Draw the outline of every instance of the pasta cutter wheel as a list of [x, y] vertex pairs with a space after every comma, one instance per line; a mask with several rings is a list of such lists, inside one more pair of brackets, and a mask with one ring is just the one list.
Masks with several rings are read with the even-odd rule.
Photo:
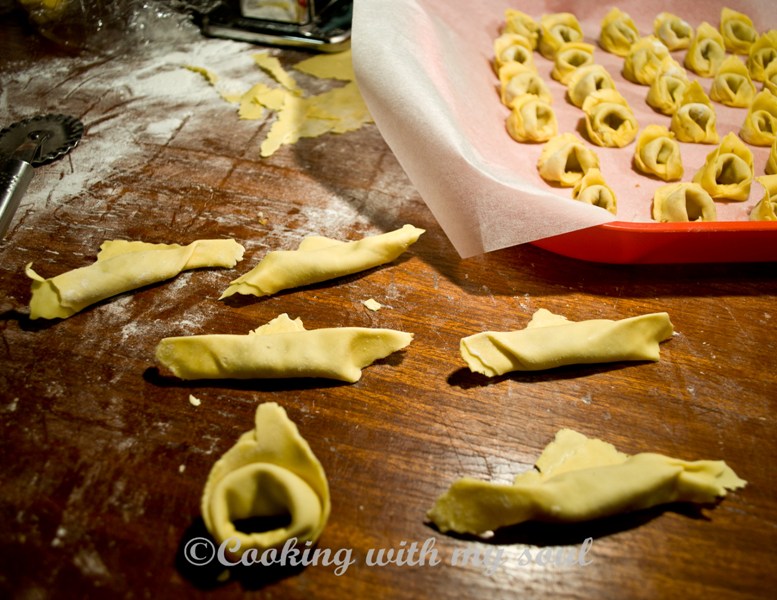
[[77, 145], [83, 135], [84, 126], [77, 118], [60, 114], [46, 114], [32, 117], [13, 124], [0, 131], [0, 219], [0, 240], [5, 236], [14, 214], [33, 176], [34, 167], [51, 162], [64, 155]]

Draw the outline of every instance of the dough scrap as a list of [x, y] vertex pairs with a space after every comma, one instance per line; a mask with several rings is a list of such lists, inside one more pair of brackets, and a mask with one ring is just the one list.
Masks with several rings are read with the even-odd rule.
[[752, 181], [754, 174], [753, 155], [749, 148], [742, 142], [736, 134], [730, 132], [725, 136], [718, 147], [706, 156], [705, 163], [695, 175], [693, 181], [700, 184], [709, 194], [714, 199], [723, 199], [737, 201], [748, 201]]
[[669, 339], [673, 333], [673, 328], [667, 313], [654, 313], [618, 320], [598, 319], [576, 322], [570, 321], [545, 309], [538, 309], [525, 329], [507, 332], [483, 332], [460, 339], [460, 354], [472, 371], [491, 377], [514, 371], [528, 371], [543, 370], [573, 364], [589, 364], [624, 361], [659, 361], [659, 342]]
[[654, 35], [665, 44], [670, 51], [674, 51], [688, 48], [694, 33], [693, 29], [689, 23], [678, 16], [668, 12], [660, 12], [654, 20]]
[[243, 258], [244, 248], [233, 239], [217, 240], [197, 240], [185, 246], [174, 244], [154, 244], [137, 241], [114, 240], [104, 242], [95, 262], [88, 266], [72, 270], [48, 279], [41, 277], [28, 264], [25, 269], [26, 275], [32, 279], [32, 294], [30, 302], [30, 318], [67, 318], [90, 305], [119, 294], [171, 278], [186, 270], [208, 267], [232, 268]]
[[694, 222], [699, 221], [706, 222], [715, 221], [717, 217], [714, 201], [707, 191], [699, 183], [685, 182], [677, 182], [658, 187], [654, 193], [652, 208], [652, 216], [655, 221], [662, 222]]
[[624, 454], [607, 442], [588, 437], [569, 429], [561, 429], [536, 461], [535, 469], [518, 475], [512, 485], [488, 482], [465, 477], [454, 482], [437, 500], [426, 516], [444, 533], [450, 531], [463, 534], [485, 535], [500, 528], [530, 521], [569, 523], [586, 521], [677, 502], [708, 504], [747, 484], [722, 460], [686, 461], [655, 453]]
[[[212, 467], [206, 482], [201, 500], [201, 509], [206, 528], [219, 545], [233, 537], [240, 542], [238, 552], [229, 551], [237, 545], [229, 542], [225, 547], [236, 559], [249, 549], [263, 550], [281, 546], [289, 539], [296, 538], [299, 543], [316, 541], [326, 525], [331, 509], [329, 486], [322, 465], [283, 408], [272, 401], [258, 405], [255, 417], [255, 428], [243, 434], [238, 440]], [[267, 531], [250, 532], [238, 530], [240, 521], [254, 517], [281, 517], [290, 516], [290, 524]]]
[[662, 125], [650, 124], [641, 131], [637, 140], [634, 156], [634, 167], [642, 173], [655, 176], [665, 181], [674, 181], [682, 179], [684, 171], [679, 144], [675, 138], [674, 134]]
[[393, 261], [418, 239], [424, 230], [406, 224], [400, 229], [380, 235], [369, 236], [357, 241], [344, 242], [320, 236], [311, 236], [302, 241], [296, 251], [271, 251], [251, 270], [233, 281], [222, 295], [221, 299], [237, 294], [265, 296], [283, 290], [317, 283], [366, 270]]
[[158, 344], [155, 352], [157, 364], [182, 380], [203, 379], [266, 379], [289, 378], [327, 378], [353, 383], [361, 378], [363, 368], [409, 345], [413, 338], [412, 334], [389, 329], [346, 327], [306, 330], [300, 319], [291, 320], [285, 312], [265, 325], [245, 335], [217, 334], [186, 336], [164, 338]]

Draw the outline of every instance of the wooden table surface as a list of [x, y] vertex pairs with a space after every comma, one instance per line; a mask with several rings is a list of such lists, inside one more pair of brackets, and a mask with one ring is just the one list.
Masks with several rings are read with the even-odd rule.
[[[302, 140], [263, 160], [257, 150], [272, 121], [243, 121], [214, 92], [157, 101], [150, 108], [104, 74], [135, 67], [132, 54], [105, 60], [64, 53], [36, 36], [15, 11], [0, 18], [0, 108], [4, 124], [41, 112], [64, 112], [82, 118], [86, 128], [82, 143], [66, 157], [39, 169], [0, 251], [0, 355], [0, 596], [21, 598], [94, 597], [309, 597], [764, 598], [777, 586], [777, 484], [774, 471], [777, 374], [777, 272], [774, 264], [614, 266], [573, 261], [528, 245], [461, 260], [372, 124], [353, 132]], [[713, 507], [672, 506], [576, 526], [521, 525], [487, 543], [440, 534], [425, 521], [425, 512], [454, 479], [465, 476], [505, 482], [527, 468], [563, 426], [612, 442], [624, 452], [655, 451], [685, 459], [724, 459], [748, 484]], [[354, 563], [338, 576], [334, 564], [295, 569], [245, 568], [220, 581], [217, 565], [196, 568], [185, 560], [186, 543], [205, 534], [198, 503], [211, 465], [252, 425], [257, 404], [273, 401], [284, 407], [319, 458], [331, 485], [332, 513], [318, 546], [349, 554]], [[311, 232], [350, 240], [400, 227], [407, 222], [427, 232], [396, 262], [361, 274], [265, 298], [216, 299], [236, 271], [208, 268], [114, 298], [61, 321], [29, 320], [30, 283], [22, 271], [29, 261], [44, 277], [89, 264], [106, 238], [185, 243], [196, 239], [233, 237], [247, 247], [241, 273], [272, 249], [290, 249]], [[154, 346], [164, 336], [209, 333], [245, 333], [285, 311], [311, 328], [338, 326], [388, 327], [414, 333], [411, 347], [366, 369], [357, 384], [309, 380], [185, 383], [161, 377], [154, 367]], [[661, 346], [661, 362], [573, 367], [487, 379], [471, 373], [458, 355], [459, 339], [479, 331], [521, 329], [539, 307], [579, 320], [668, 311], [678, 334]], [[368, 565], [369, 551], [424, 545], [438, 551], [439, 565]], [[98, 160], [113, 132], [130, 132], [131, 153], [106, 156], [101, 175], [72, 190], [73, 174]], [[455, 551], [501, 552], [502, 564], [452, 564]], [[542, 557], [561, 550], [580, 553], [587, 565], [542, 564]], [[168, 135], [151, 135], [153, 124], [177, 118]], [[276, 53], [286, 65], [304, 56], [289, 50]], [[376, 313], [362, 307], [368, 297], [385, 305]]]

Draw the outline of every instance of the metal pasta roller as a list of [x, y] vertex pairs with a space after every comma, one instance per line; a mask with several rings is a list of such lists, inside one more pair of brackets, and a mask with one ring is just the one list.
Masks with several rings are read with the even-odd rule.
[[13, 124], [0, 131], [0, 240], [4, 237], [9, 227], [15, 212], [33, 176], [34, 167], [51, 162], [65, 154], [77, 145], [83, 133], [83, 124], [73, 117], [59, 114], [47, 114], [29, 118]]
[[206, 35], [255, 43], [305, 48], [326, 52], [337, 52], [347, 49], [350, 45], [353, 0], [225, 0], [202, 18], [202, 29]]

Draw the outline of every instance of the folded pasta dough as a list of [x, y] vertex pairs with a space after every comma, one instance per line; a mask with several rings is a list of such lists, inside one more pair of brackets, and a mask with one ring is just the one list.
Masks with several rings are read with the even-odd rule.
[[532, 50], [537, 48], [539, 36], [539, 26], [533, 18], [520, 10], [508, 8], [504, 13], [505, 22], [503, 32], [517, 34], [525, 38], [529, 43]]
[[638, 132], [638, 123], [628, 103], [618, 91], [609, 89], [593, 92], [587, 96], [583, 104], [582, 109], [585, 115], [586, 130], [591, 141], [598, 146], [619, 148], [627, 145], [633, 141]]
[[573, 430], [562, 429], [540, 455], [533, 470], [518, 475], [512, 485], [482, 481], [467, 477], [455, 481], [437, 500], [426, 516], [443, 532], [451, 531], [462, 534], [486, 535], [500, 528], [530, 521], [565, 523], [586, 521], [678, 502], [711, 504], [731, 491], [747, 485], [723, 460], [687, 461], [655, 453], [624, 454], [607, 442], [587, 437]]
[[777, 97], [768, 90], [763, 90], [755, 96], [749, 108], [743, 124], [740, 130], [740, 136], [746, 142], [758, 146], [770, 146], [777, 137]]
[[538, 309], [525, 329], [507, 332], [483, 332], [463, 338], [460, 342], [460, 354], [472, 371], [491, 377], [514, 371], [528, 371], [543, 370], [568, 365], [601, 363], [623, 361], [659, 361], [659, 342], [669, 339], [673, 333], [673, 328], [667, 313], [654, 313], [615, 321], [602, 319], [572, 322], [545, 309]]
[[583, 33], [579, 22], [574, 14], [567, 12], [561, 12], [557, 13], [547, 14], [541, 16], [539, 24], [540, 32], [538, 46], [541, 55], [549, 60], [553, 60], [558, 49], [564, 44], [570, 42], [577, 42], [583, 40]]
[[606, 183], [599, 169], [597, 168], [590, 168], [584, 175], [573, 187], [573, 199], [605, 209], [613, 214], [617, 214], [617, 199], [615, 193]]
[[284, 313], [265, 325], [245, 335], [217, 334], [172, 337], [161, 339], [156, 348], [156, 363], [182, 380], [205, 379], [327, 378], [353, 383], [361, 378], [361, 369], [409, 345], [413, 338], [412, 334], [389, 329], [346, 327], [306, 330], [300, 319], [292, 320]]
[[505, 64], [511, 62], [517, 62], [533, 69], [535, 68], [533, 60], [532, 48], [530, 43], [524, 36], [514, 33], [504, 33], [494, 40], [494, 65], [497, 72]]
[[708, 222], [717, 220], [716, 209], [713, 199], [706, 190], [697, 183], [685, 182], [677, 182], [658, 187], [654, 193], [652, 208], [652, 216], [655, 221], [662, 222], [694, 222], [699, 221]]
[[702, 22], [697, 29], [685, 56], [684, 63], [689, 70], [703, 77], [713, 77], [726, 55], [723, 37], [717, 29], [707, 22]]
[[624, 60], [622, 71], [623, 76], [633, 83], [644, 85], [650, 85], [660, 71], [664, 61], [672, 59], [667, 47], [656, 37], [651, 35], [641, 38], [632, 45]]
[[753, 208], [749, 215], [750, 220], [759, 221], [777, 221], [777, 174], [768, 174], [768, 175], [756, 177], [756, 181], [761, 184], [764, 189], [764, 195]]
[[174, 244], [154, 244], [136, 241], [113, 240], [104, 242], [95, 262], [88, 266], [72, 270], [48, 279], [41, 277], [31, 267], [32, 262], [26, 266], [25, 272], [32, 280], [32, 294], [30, 302], [30, 318], [66, 318], [97, 302], [122, 293], [171, 278], [186, 270], [208, 267], [221, 267], [230, 268], [243, 258], [244, 248], [232, 239], [217, 240], [197, 240], [185, 246]]
[[564, 187], [573, 187], [578, 180], [592, 167], [599, 167], [599, 159], [592, 149], [588, 148], [578, 137], [571, 133], [566, 132], [555, 136], [544, 145], [537, 163], [538, 172], [543, 179], [551, 183], [556, 183]]
[[752, 45], [746, 61], [751, 77], [754, 81], [763, 82], [765, 77], [765, 71], [771, 63], [777, 60], [777, 30], [770, 30], [760, 36]]
[[519, 142], [545, 142], [557, 134], [557, 120], [552, 107], [545, 101], [531, 94], [526, 94], [513, 100], [511, 107], [511, 111], [506, 120], [506, 127], [512, 138]]
[[344, 242], [320, 236], [311, 236], [302, 241], [296, 251], [271, 251], [250, 271], [233, 281], [221, 296], [222, 300], [236, 293], [260, 296], [270, 295], [282, 290], [321, 282], [366, 270], [393, 261], [418, 239], [424, 230], [406, 224], [400, 229], [380, 235], [366, 237], [358, 241]]
[[670, 123], [670, 129], [676, 136], [679, 141], [684, 142], [713, 144], [718, 143], [719, 139], [716, 126], [717, 118], [713, 105], [698, 81], [694, 79], [687, 87], [683, 95], [680, 105], [672, 116]]
[[676, 15], [668, 12], [660, 12], [654, 20], [654, 34], [670, 51], [674, 51], [688, 48], [694, 33], [690, 24]]
[[613, 6], [605, 16], [602, 21], [600, 30], [599, 43], [602, 48], [606, 51], [621, 57], [625, 57], [628, 53], [631, 47], [640, 37], [638, 30], [634, 22], [628, 14]]
[[[262, 551], [283, 545], [286, 540], [296, 538], [298, 543], [315, 542], [325, 527], [331, 511], [330, 490], [322, 465], [283, 408], [273, 402], [259, 404], [255, 416], [255, 428], [241, 435], [237, 442], [213, 465], [206, 482], [201, 500], [201, 511], [207, 529], [219, 545], [231, 539], [240, 544], [230, 542], [224, 548], [234, 557], [239, 557], [249, 549]], [[289, 524], [267, 531], [253, 532], [240, 530], [240, 522], [253, 518], [281, 518], [289, 516]]]
[[749, 148], [742, 142], [736, 134], [730, 132], [725, 136], [718, 147], [706, 156], [705, 163], [695, 175], [693, 181], [699, 184], [714, 198], [738, 201], [744, 201], [748, 200], [754, 172], [753, 155]]
[[771, 146], [770, 151], [765, 167], [765, 174], [777, 174], [777, 137], [776, 137]]
[[736, 54], [748, 55], [753, 43], [758, 39], [758, 34], [751, 19], [745, 14], [723, 6], [721, 11], [720, 24], [720, 32], [724, 41], [725, 49], [729, 52]]
[[535, 96], [550, 104], [553, 100], [552, 95], [543, 79], [535, 69], [516, 62], [503, 64], [498, 73], [500, 84], [500, 93], [502, 103], [509, 107], [516, 98], [527, 94]]
[[775, 61], [770, 62], [764, 71], [764, 89], [770, 91], [773, 95], [777, 95], [777, 60], [773, 60]]
[[730, 56], [723, 61], [714, 77], [710, 90], [710, 99], [728, 106], [743, 108], [750, 105], [756, 94], [756, 89], [750, 77], [749, 71], [743, 62], [737, 56]]
[[577, 69], [570, 74], [567, 80], [567, 93], [570, 100], [578, 108], [582, 107], [586, 97], [592, 92], [605, 89], [616, 89], [614, 81], [606, 68], [599, 64], [594, 64], [583, 66]]
[[684, 172], [679, 144], [676, 140], [674, 134], [665, 127], [651, 123], [641, 131], [637, 140], [634, 156], [634, 165], [637, 170], [645, 174], [655, 176], [665, 181], [681, 180]]
[[583, 42], [570, 42], [562, 45], [556, 53], [554, 60], [554, 65], [550, 76], [566, 86], [572, 73], [579, 68], [593, 63], [594, 46]]
[[650, 85], [646, 98], [647, 104], [660, 113], [670, 116], [675, 113], [681, 104], [683, 96], [689, 85], [689, 81], [685, 69], [672, 59], [663, 63], [658, 74]]

